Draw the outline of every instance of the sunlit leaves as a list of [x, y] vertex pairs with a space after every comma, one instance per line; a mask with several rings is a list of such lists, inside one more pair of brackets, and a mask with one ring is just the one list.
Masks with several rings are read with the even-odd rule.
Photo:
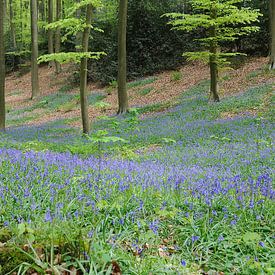
[[98, 60], [102, 55], [107, 55], [103, 52], [60, 52], [62, 53], [57, 53], [44, 55], [39, 57], [38, 59], [38, 63], [40, 63], [52, 61], [56, 61], [60, 63], [60, 64], [71, 63], [71, 62], [76, 63], [80, 63], [82, 59], [86, 58], [90, 59], [94, 59]]
[[[197, 39], [206, 49], [206, 51], [189, 53], [183, 53], [190, 60], [201, 60], [208, 62], [210, 55], [207, 51], [213, 43], [218, 47], [222, 45], [222, 42], [233, 41], [241, 36], [258, 31], [259, 27], [251, 24], [259, 22], [258, 18], [263, 15], [257, 10], [245, 7], [240, 7], [235, 5], [243, 1], [237, 0], [228, 1], [222, 0], [191, 0], [193, 11], [191, 14], [171, 13], [165, 14], [170, 20], [168, 24], [172, 25], [172, 29], [184, 31], [188, 31], [203, 30], [204, 37]], [[216, 61], [220, 64], [228, 64], [225, 57], [237, 55], [240, 53], [231, 53], [230, 55], [217, 53], [215, 56], [220, 60]], [[211, 35], [210, 30], [214, 28], [215, 35]]]

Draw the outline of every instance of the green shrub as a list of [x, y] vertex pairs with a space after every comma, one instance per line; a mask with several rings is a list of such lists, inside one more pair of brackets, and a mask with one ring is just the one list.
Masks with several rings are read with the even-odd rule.
[[175, 82], [181, 80], [182, 78], [182, 73], [179, 71], [174, 71], [172, 72], [170, 77], [171, 81]]

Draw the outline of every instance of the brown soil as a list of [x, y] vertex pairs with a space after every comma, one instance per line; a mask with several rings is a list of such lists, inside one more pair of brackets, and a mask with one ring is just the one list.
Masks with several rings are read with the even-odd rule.
[[[209, 78], [209, 71], [207, 66], [200, 63], [190, 63], [180, 69], [182, 77], [180, 81], [171, 81], [171, 71], [165, 72], [155, 75], [157, 79], [154, 83], [129, 89], [129, 103], [130, 107], [142, 107], [150, 104], [171, 102], [177, 99], [183, 92], [205, 79]], [[255, 86], [268, 81], [275, 81], [275, 74], [260, 74], [248, 79], [247, 75], [260, 69], [268, 62], [267, 58], [253, 58], [239, 69], [227, 71], [221, 74], [221, 79], [225, 79], [220, 82], [220, 95], [223, 97], [245, 91], [248, 87]], [[18, 78], [17, 73], [11, 73], [7, 78], [6, 84], [7, 98], [7, 104], [11, 110], [32, 105], [34, 101], [30, 100], [31, 94], [31, 77], [30, 72]], [[61, 74], [55, 75], [52, 69], [45, 66], [40, 67], [39, 77], [42, 96], [57, 92], [61, 88], [65, 85], [68, 85], [68, 77], [71, 75], [72, 67], [66, 66]], [[71, 124], [77, 127], [81, 126], [79, 103], [75, 106], [66, 110], [60, 110], [56, 112], [50, 112], [41, 108], [35, 111], [36, 119], [23, 124], [34, 124], [38, 125], [47, 122], [54, 121], [59, 119], [76, 118]], [[117, 107], [117, 97], [115, 89], [109, 96], [106, 92], [104, 88], [99, 88], [99, 86], [92, 83], [88, 85], [88, 90], [92, 93], [97, 92], [106, 93], [106, 98], [103, 100], [111, 106], [104, 108], [89, 107], [89, 115], [92, 120], [101, 115], [112, 115], [116, 113]], [[151, 88], [150, 94], [142, 95], [138, 92], [146, 88]], [[78, 93], [78, 89], [73, 89], [68, 93]]]

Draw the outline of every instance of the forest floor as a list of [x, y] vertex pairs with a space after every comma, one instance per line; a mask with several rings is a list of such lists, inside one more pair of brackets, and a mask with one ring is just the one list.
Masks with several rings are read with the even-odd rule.
[[[71, 67], [66, 66], [61, 74], [55, 75], [52, 69], [45, 66], [41, 66], [39, 72], [40, 88], [42, 96], [34, 100], [30, 100], [31, 96], [31, 89], [30, 72], [21, 76], [16, 72], [9, 75], [6, 82], [7, 100], [7, 106], [8, 112], [12, 111], [8, 116], [8, 126], [31, 125], [39, 125], [61, 119], [67, 120], [71, 126], [81, 127], [79, 96], [79, 90], [68, 82], [72, 69]], [[209, 74], [207, 66], [199, 63], [192, 63], [182, 67], [177, 71], [168, 71], [128, 83], [129, 103], [131, 108], [140, 108], [143, 113], [150, 113], [162, 111], [174, 105], [180, 95], [191, 87], [203, 80], [209, 78]], [[267, 69], [267, 58], [252, 58], [247, 61], [236, 69], [226, 69], [221, 72], [220, 83], [220, 96], [222, 98], [245, 91], [248, 87], [255, 86], [268, 82], [274, 82], [275, 78], [275, 74]], [[89, 111], [90, 118], [94, 120], [98, 117], [104, 115], [115, 115], [117, 108], [117, 96], [115, 84], [102, 88], [92, 82], [88, 86], [90, 106]], [[225, 113], [224, 116], [233, 116], [235, 114]], [[210, 92], [205, 91], [206, 94]]]
[[70, 68], [64, 68], [64, 72], [57, 77], [48, 67], [40, 67], [41, 97], [30, 101], [30, 73], [18, 78], [16, 73], [7, 77], [8, 102], [7, 127], [6, 132], [0, 132], [0, 274], [58, 274], [62, 275], [101, 274], [117, 275], [126, 274], [184, 274], [188, 275], [261, 274], [273, 275], [275, 271], [274, 244], [275, 205], [274, 174], [274, 99], [275, 72], [268, 70], [266, 58], [252, 58], [236, 69], [222, 72], [220, 77], [221, 103], [209, 102], [209, 83], [208, 68], [200, 64], [190, 64], [181, 68], [178, 72], [166, 72], [128, 83], [132, 111], [123, 116], [115, 116], [117, 106], [115, 85], [103, 88], [89, 84], [90, 115], [93, 120], [92, 134], [83, 136], [80, 125], [79, 92], [68, 83]]

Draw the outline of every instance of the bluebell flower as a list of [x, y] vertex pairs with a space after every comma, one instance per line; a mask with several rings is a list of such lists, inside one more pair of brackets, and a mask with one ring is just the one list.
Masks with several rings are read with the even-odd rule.
[[191, 238], [192, 242], [194, 242], [198, 240], [199, 240], [199, 236], [192, 236]]
[[265, 246], [264, 242], [260, 241], [259, 244], [259, 246], [264, 247], [265, 247]]
[[46, 222], [52, 222], [53, 219], [52, 218], [51, 213], [49, 209], [48, 208], [45, 214], [45, 219], [44, 217], [45, 221]]
[[184, 267], [186, 267], [186, 261], [185, 260], [181, 260], [181, 265]]

